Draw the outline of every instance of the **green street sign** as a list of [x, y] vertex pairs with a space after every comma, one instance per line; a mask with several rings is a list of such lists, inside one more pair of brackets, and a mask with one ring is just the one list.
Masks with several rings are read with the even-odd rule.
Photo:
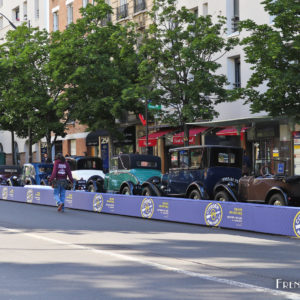
[[148, 109], [151, 110], [161, 110], [161, 105], [156, 105], [148, 104]]

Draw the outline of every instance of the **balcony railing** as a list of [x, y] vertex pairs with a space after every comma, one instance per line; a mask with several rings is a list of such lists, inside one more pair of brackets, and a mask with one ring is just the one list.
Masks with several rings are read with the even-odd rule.
[[236, 16], [231, 19], [232, 28], [232, 32], [234, 32], [238, 31], [238, 27], [240, 19], [239, 16]]
[[128, 4], [123, 4], [125, 5], [122, 5], [118, 7], [117, 8], [117, 17], [118, 21], [120, 19], [126, 18], [128, 15]]
[[134, 0], [134, 13], [136, 13], [142, 11], [146, 9], [146, 1], [144, 0]]

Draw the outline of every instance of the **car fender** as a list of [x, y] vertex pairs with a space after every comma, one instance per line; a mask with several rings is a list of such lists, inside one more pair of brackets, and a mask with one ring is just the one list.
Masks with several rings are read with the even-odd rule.
[[162, 196], [162, 194], [158, 187], [154, 184], [150, 182], [147, 181], [142, 184], [142, 188], [141, 190], [145, 187], [149, 187], [152, 192], [154, 196]]
[[130, 195], [134, 195], [134, 193], [135, 185], [130, 181], [125, 181], [127, 182], [123, 182], [120, 187], [119, 192], [120, 194], [122, 190], [125, 186], [128, 186], [130, 190]]
[[198, 182], [192, 182], [188, 187], [186, 191], [186, 196], [187, 198], [189, 194], [192, 189], [197, 188], [199, 191], [202, 199], [209, 200], [210, 198], [202, 182], [196, 181]]
[[272, 195], [276, 193], [280, 193], [284, 198], [285, 203], [288, 207], [288, 196], [286, 192], [280, 187], [276, 186], [273, 186], [267, 193], [266, 198], [265, 196], [265, 201], [267, 204], [269, 200]]
[[217, 192], [222, 191], [226, 191], [230, 196], [233, 200], [234, 202], [238, 202], [238, 197], [237, 197], [235, 189], [226, 184], [222, 183], [219, 183], [215, 185], [214, 190], [214, 194], [215, 196]]

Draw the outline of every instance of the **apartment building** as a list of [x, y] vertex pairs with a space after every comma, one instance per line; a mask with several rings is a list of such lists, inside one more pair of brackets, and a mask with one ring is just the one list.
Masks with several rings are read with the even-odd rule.
[[[28, 26], [37, 27], [48, 30], [49, 28], [49, 20], [48, 16], [49, 4], [49, 0], [0, 0], [0, 44], [5, 40], [5, 36], [8, 30], [13, 30], [15, 26], [19, 26], [25, 22]], [[22, 164], [28, 161], [28, 145], [26, 140], [14, 136], [15, 161]], [[12, 139], [11, 132], [5, 131], [0, 131], [0, 152], [6, 153], [6, 164], [12, 164]], [[40, 148], [38, 143], [33, 146], [33, 160], [40, 160]]]

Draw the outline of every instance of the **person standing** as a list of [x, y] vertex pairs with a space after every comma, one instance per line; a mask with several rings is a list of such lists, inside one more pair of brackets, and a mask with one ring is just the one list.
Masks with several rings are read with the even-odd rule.
[[53, 170], [49, 181], [52, 183], [53, 181], [54, 191], [54, 197], [58, 206], [57, 210], [60, 211], [64, 211], [64, 205], [66, 189], [68, 185], [67, 176], [73, 185], [73, 180], [71, 172], [69, 165], [66, 161], [64, 156], [60, 153], [58, 153], [55, 160]]

